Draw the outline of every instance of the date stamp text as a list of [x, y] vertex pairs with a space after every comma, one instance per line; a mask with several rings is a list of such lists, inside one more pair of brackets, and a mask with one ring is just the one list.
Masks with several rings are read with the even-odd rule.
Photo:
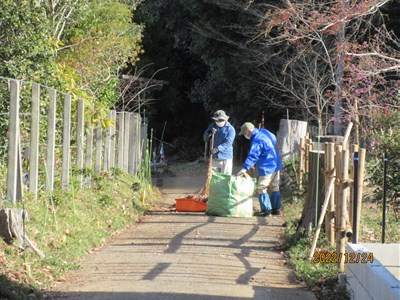
[[340, 263], [344, 260], [344, 263], [360, 263], [364, 264], [369, 263], [373, 263], [374, 259], [374, 257], [373, 253], [369, 253], [363, 252], [364, 253], [356, 252], [358, 253], [352, 252], [348, 253], [326, 252], [315, 252], [313, 256], [312, 261], [314, 263]]

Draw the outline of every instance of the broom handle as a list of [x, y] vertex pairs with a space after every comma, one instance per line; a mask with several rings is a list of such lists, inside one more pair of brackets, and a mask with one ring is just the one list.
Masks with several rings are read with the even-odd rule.
[[[208, 196], [209, 191], [209, 187], [212, 174], [212, 158], [213, 154], [210, 152], [210, 157], [208, 167], [207, 176], [206, 180], [202, 193], [203, 194]], [[213, 149], [214, 143], [214, 135], [212, 132], [210, 142], [210, 151]]]
[[[210, 152], [214, 147], [214, 133], [211, 134], [210, 145]], [[214, 154], [210, 153], [210, 161], [212, 161], [212, 155]]]

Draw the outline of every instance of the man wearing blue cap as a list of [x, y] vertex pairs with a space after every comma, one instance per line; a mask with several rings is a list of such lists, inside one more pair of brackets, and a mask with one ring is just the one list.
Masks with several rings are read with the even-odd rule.
[[[251, 122], [246, 122], [241, 127], [239, 135], [243, 135], [246, 139], [250, 140], [250, 149], [242, 169], [236, 174], [239, 176], [247, 172], [252, 167], [255, 165], [257, 166], [259, 178], [257, 184], [257, 192], [259, 196], [259, 200], [261, 211], [256, 215], [263, 216], [267, 216], [271, 214], [280, 215], [281, 199], [279, 188], [279, 172], [282, 168], [282, 163], [277, 148], [275, 135], [265, 129], [257, 129]], [[268, 190], [272, 191], [271, 198], [269, 197]]]

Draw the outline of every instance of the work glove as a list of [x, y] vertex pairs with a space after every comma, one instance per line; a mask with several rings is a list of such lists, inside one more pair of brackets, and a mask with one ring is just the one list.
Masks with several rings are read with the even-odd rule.
[[240, 170], [237, 174], [237, 176], [241, 176], [245, 174], [247, 171], [247, 170], [243, 168], [243, 169]]
[[218, 149], [216, 148], [214, 148], [210, 150], [210, 154], [214, 154], [218, 153]]
[[210, 131], [210, 134], [215, 134], [217, 130], [216, 128], [212, 128]]

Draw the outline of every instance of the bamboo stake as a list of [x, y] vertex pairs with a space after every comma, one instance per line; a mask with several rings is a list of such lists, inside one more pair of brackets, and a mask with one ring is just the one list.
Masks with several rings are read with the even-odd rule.
[[[349, 150], [343, 150], [342, 154], [342, 162], [341, 177], [342, 181], [341, 185], [340, 214], [340, 225], [338, 237], [339, 239], [339, 255], [344, 256], [345, 252], [347, 238], [345, 232], [346, 234], [347, 222], [348, 218], [347, 209], [347, 202], [348, 188], [349, 190], [348, 183], [348, 172], [349, 154]], [[341, 259], [339, 264], [339, 268], [340, 272], [344, 272], [345, 270], [344, 266], [345, 260]]]
[[339, 245], [340, 243], [340, 228], [341, 208], [341, 204], [339, 200], [340, 198], [341, 200], [342, 189], [341, 187], [342, 173], [340, 172], [342, 163], [342, 155], [343, 147], [340, 145], [336, 145], [335, 148], [335, 166], [336, 174], [337, 182], [336, 180], [337, 186], [336, 184], [335, 199], [335, 224], [336, 248], [336, 252], [339, 253], [340, 249]]
[[[349, 221], [352, 226], [354, 220], [353, 219], [354, 200], [354, 189], [352, 188], [350, 188], [349, 207], [348, 213], [349, 215]], [[357, 144], [353, 144], [351, 147], [351, 154], [352, 152], [351, 158], [352, 156], [351, 164], [351, 168], [350, 173], [352, 177], [351, 179], [354, 180], [354, 171], [355, 173], [353, 159], [355, 151], [356, 152], [358, 152], [359, 147]]]
[[347, 146], [348, 142], [352, 127], [353, 127], [353, 123], [351, 122], [349, 122], [344, 136], [343, 143], [342, 143], [343, 145], [343, 149], [347, 149]]
[[330, 201], [330, 197], [334, 186], [335, 178], [336, 177], [330, 177], [328, 188], [321, 211], [321, 215], [320, 215], [316, 231], [314, 235], [311, 251], [309, 258], [311, 260], [314, 254], [314, 253], [319, 235], [321, 228], [321, 226], [325, 217], [325, 215], [328, 205]]
[[357, 200], [358, 204], [358, 209], [357, 220], [354, 221], [357, 222], [357, 227], [358, 229], [357, 236], [359, 236], [360, 227], [361, 211], [363, 195], [363, 189], [364, 175], [365, 163], [366, 153], [366, 149], [360, 147], [359, 152], [359, 164], [358, 183], [357, 181], [358, 189], [358, 196]]
[[[327, 236], [329, 241], [332, 246], [335, 244], [335, 189], [333, 189], [330, 196], [328, 216], [327, 218], [328, 222], [327, 221], [329, 229], [327, 231]], [[335, 158], [335, 147], [334, 143], [327, 143], [327, 148], [326, 157], [327, 163], [328, 173], [330, 177], [336, 177]]]
[[[326, 141], [324, 144], [324, 151], [325, 155], [324, 164], [324, 193], [326, 196], [328, 191], [329, 185], [329, 180], [331, 177], [329, 171], [329, 165], [328, 148], [328, 144]], [[325, 215], [325, 232], [327, 237], [329, 237], [329, 229], [330, 231], [329, 224], [329, 209], [328, 211]]]

